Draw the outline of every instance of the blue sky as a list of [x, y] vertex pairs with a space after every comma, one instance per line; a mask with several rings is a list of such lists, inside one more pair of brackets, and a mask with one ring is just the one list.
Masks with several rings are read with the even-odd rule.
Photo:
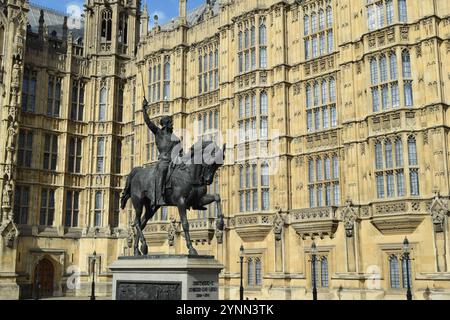
[[[150, 15], [150, 22], [153, 26], [153, 17], [156, 13], [159, 17], [159, 21], [161, 24], [168, 21], [173, 17], [178, 16], [178, 0], [143, 0], [148, 2], [148, 8]], [[30, 0], [30, 2], [49, 8], [55, 9], [64, 13], [68, 12], [68, 8], [72, 8], [73, 5], [77, 6], [81, 8], [84, 2], [83, 0]], [[205, 2], [205, 0], [187, 0], [188, 10], [196, 7]]]

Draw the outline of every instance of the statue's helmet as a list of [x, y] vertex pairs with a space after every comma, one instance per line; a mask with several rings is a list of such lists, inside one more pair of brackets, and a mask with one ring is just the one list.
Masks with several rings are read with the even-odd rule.
[[160, 123], [160, 124], [163, 128], [167, 127], [171, 127], [173, 124], [172, 118], [169, 116], [165, 116], [161, 118]]

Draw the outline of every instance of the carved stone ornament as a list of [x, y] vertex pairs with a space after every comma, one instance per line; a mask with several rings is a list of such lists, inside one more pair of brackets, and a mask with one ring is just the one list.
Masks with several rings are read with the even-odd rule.
[[176, 235], [177, 229], [176, 221], [175, 221], [174, 217], [171, 217], [170, 219], [170, 223], [168, 233], [168, 238], [169, 246], [174, 246], [175, 242]]
[[10, 248], [14, 247], [14, 242], [17, 238], [19, 236], [19, 232], [15, 224], [12, 220], [10, 220], [3, 223], [0, 227], [0, 233], [5, 242], [6, 246]]
[[275, 235], [275, 239], [276, 241], [280, 241], [282, 238], [282, 233], [285, 222], [283, 215], [281, 214], [281, 210], [279, 210], [275, 215], [273, 221], [273, 231]]
[[438, 192], [437, 192], [433, 201], [431, 205], [430, 206], [430, 211], [432, 218], [433, 223], [435, 232], [442, 232], [444, 231], [444, 227], [445, 217], [448, 215], [449, 211], [447, 206], [444, 202], [442, 198], [440, 196]]
[[223, 219], [217, 219], [216, 221], [215, 234], [217, 241], [218, 244], [222, 244], [223, 242], [223, 238], [225, 227], [225, 225]]
[[353, 237], [354, 233], [354, 229], [355, 223], [359, 217], [358, 214], [352, 204], [351, 200], [347, 200], [346, 202], [346, 206], [341, 215], [342, 220], [344, 224], [345, 232], [347, 237]]

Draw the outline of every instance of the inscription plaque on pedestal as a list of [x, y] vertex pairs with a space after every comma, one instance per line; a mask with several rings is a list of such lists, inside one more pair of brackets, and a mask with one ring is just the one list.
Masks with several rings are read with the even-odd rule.
[[121, 257], [109, 267], [113, 274], [113, 300], [218, 300], [219, 294], [219, 274], [223, 267], [211, 256], [164, 255], [150, 255], [152, 256], [132, 257]]
[[168, 282], [137, 282], [117, 281], [117, 290], [116, 294], [117, 300], [181, 300], [181, 282], [176, 282], [172, 283]]

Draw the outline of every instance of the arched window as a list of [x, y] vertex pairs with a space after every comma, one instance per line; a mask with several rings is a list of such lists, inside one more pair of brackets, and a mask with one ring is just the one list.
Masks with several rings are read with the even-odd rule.
[[241, 97], [239, 97], [239, 117], [241, 120], [244, 116], [244, 105], [243, 98]]
[[386, 15], [387, 25], [391, 25], [393, 22], [394, 11], [393, 6], [393, 1], [391, 0], [386, 0]]
[[312, 33], [315, 33], [317, 30], [317, 18], [316, 13], [312, 13], [311, 18], [311, 29]]
[[101, 41], [104, 42], [110, 42], [112, 38], [112, 11], [108, 9], [106, 9], [102, 12], [101, 33]]
[[118, 32], [119, 34], [118, 39], [119, 43], [127, 44], [128, 36], [128, 16], [127, 14], [122, 12], [121, 14], [120, 12], [119, 23], [119, 28]]
[[328, 53], [332, 53], [334, 48], [333, 30], [329, 30], [327, 34], [328, 34]]
[[399, 20], [401, 22], [407, 22], [407, 9], [406, 0], [398, 0], [398, 4]]
[[322, 257], [321, 260], [321, 287], [327, 288], [328, 286], [328, 262], [326, 257]]
[[213, 127], [213, 113], [211, 110], [209, 113], [209, 129], [212, 129]]
[[404, 84], [404, 92], [405, 106], [407, 106], [409, 107], [413, 106], [413, 99], [412, 82], [410, 81], [405, 81]]
[[250, 99], [248, 95], [246, 95], [245, 98], [245, 117], [250, 117]]
[[255, 26], [252, 26], [251, 29], [251, 45], [252, 47], [255, 46], [256, 36], [256, 31]]
[[322, 169], [322, 159], [320, 158], [319, 157], [316, 161], [316, 181], [321, 181], [323, 180]]
[[326, 34], [322, 33], [319, 36], [319, 47], [320, 47], [319, 49], [320, 55], [324, 55], [326, 52], [325, 35]]
[[410, 166], [414, 166], [418, 165], [417, 155], [416, 140], [413, 136], [410, 136], [408, 139], [408, 150], [409, 164]]
[[307, 15], [305, 15], [303, 19], [304, 27], [304, 34], [305, 36], [309, 34], [309, 16]]
[[164, 65], [164, 85], [163, 90], [164, 100], [169, 100], [170, 98], [170, 61], [167, 60]]
[[325, 104], [326, 104], [327, 98], [327, 84], [325, 80], [323, 81], [322, 82], [322, 87], [321, 85], [322, 93], [322, 102], [320, 103]]
[[122, 86], [119, 88], [118, 95], [118, 105], [117, 116], [116, 120], [119, 122], [122, 122], [123, 120], [124, 99], [124, 89]]
[[262, 282], [262, 277], [261, 262], [260, 258], [255, 258], [255, 285], [257, 286], [261, 286]]
[[313, 185], [308, 187], [309, 197], [309, 206], [310, 208], [314, 208], [315, 206], [314, 189]]
[[333, 179], [339, 179], [339, 163], [338, 158], [335, 154], [333, 157]]
[[268, 113], [268, 97], [266, 92], [265, 91], [260, 94], [260, 109], [261, 115], [267, 115]]
[[315, 81], [313, 87], [314, 102], [314, 106], [317, 106], [319, 103], [319, 85], [317, 81]]
[[380, 74], [381, 82], [383, 82], [387, 81], [387, 62], [385, 54], [381, 55], [379, 62], [380, 68]]
[[99, 121], [105, 121], [106, 116], [106, 112], [107, 94], [107, 89], [103, 87], [100, 92], [100, 96], [99, 113], [99, 118], [98, 116]]
[[410, 54], [408, 50], [403, 50], [402, 55], [402, 67], [403, 77], [406, 78], [411, 78], [411, 67]]
[[213, 54], [212, 50], [209, 54], [209, 70], [212, 70], [213, 68], [214, 61], [213, 58]]
[[267, 33], [266, 26], [264, 22], [261, 22], [260, 26], [259, 27], [259, 41], [260, 45], [266, 45], [267, 43]]
[[254, 286], [254, 269], [253, 260], [252, 258], [248, 258], [247, 263], [247, 267], [248, 271], [247, 274], [248, 286]]
[[323, 10], [321, 8], [319, 11], [319, 30], [323, 30], [325, 27], [325, 14]]
[[398, 257], [394, 255], [391, 255], [389, 259], [390, 280], [390, 284], [391, 288], [400, 288], [400, 281], [399, 266]]
[[241, 166], [239, 170], [240, 174], [240, 189], [246, 188], [245, 187], [245, 176], [243, 167]]
[[390, 55], [390, 76], [391, 80], [396, 80], [398, 76], [397, 67], [397, 58], [395, 53], [393, 51]]
[[200, 113], [198, 116], [198, 135], [201, 135], [202, 133], [202, 116]]
[[266, 163], [262, 163], [261, 166], [261, 186], [266, 187], [270, 186], [269, 185], [269, 165]]
[[386, 168], [392, 168], [393, 166], [393, 155], [392, 144], [390, 140], [387, 140], [385, 143], [385, 158]]
[[412, 279], [411, 266], [411, 262], [410, 260], [408, 264], [406, 259], [402, 259], [402, 284], [403, 288], [407, 288], [408, 286], [408, 277], [409, 279], [409, 285], [411, 286]]
[[214, 127], [215, 129], [219, 129], [219, 111], [216, 110], [214, 113]]
[[311, 158], [308, 162], [308, 178], [310, 183], [313, 183], [314, 181], [314, 162]]
[[250, 166], [246, 166], [245, 174], [246, 172], [245, 180], [245, 184], [246, 188], [250, 188], [251, 186], [251, 170]]
[[246, 29], [245, 28], [244, 37], [245, 48], [248, 48], [249, 46], [249, 40], [250, 42], [249, 35], [249, 31], [250, 30]]
[[402, 142], [401, 138], [397, 138], [395, 142], [395, 148], [396, 166], [398, 167], [402, 167], [403, 165], [403, 149]]
[[372, 58], [370, 61], [370, 65], [371, 81], [372, 85], [374, 85], [378, 83], [378, 74], [377, 63], [376, 58]]
[[102, 209], [103, 205], [103, 200], [101, 191], [97, 191], [95, 194], [95, 199], [94, 226], [96, 227], [100, 227], [102, 223], [101, 218]]
[[327, 157], [324, 159], [325, 171], [325, 180], [330, 180], [331, 178], [331, 161], [329, 157]]
[[329, 98], [330, 102], [336, 102], [336, 82], [334, 78], [330, 78], [329, 83], [329, 88], [330, 93], [329, 94]]
[[376, 169], [382, 169], [383, 167], [383, 159], [382, 150], [382, 146], [380, 142], [377, 142], [375, 145], [375, 155], [376, 165]]
[[240, 52], [243, 48], [243, 34], [241, 30], [238, 35], [238, 48]]
[[311, 88], [310, 84], [306, 84], [305, 91], [306, 104], [306, 108], [310, 108], [311, 106]]
[[331, 6], [329, 6], [326, 8], [327, 22], [327, 26], [328, 28], [332, 28], [333, 21], [333, 17], [332, 10]]

